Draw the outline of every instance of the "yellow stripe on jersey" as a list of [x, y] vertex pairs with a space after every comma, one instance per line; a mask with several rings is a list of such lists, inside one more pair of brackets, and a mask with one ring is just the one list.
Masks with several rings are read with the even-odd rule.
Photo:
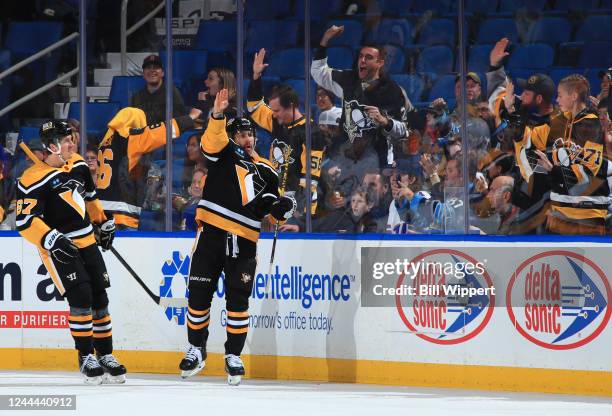
[[71, 239], [75, 246], [76, 246], [81, 249], [96, 244], [95, 238], [93, 232], [85, 236], [76, 238], [71, 238]]
[[99, 224], [107, 220], [104, 210], [99, 199], [97, 199], [90, 201], [86, 201], [86, 209], [92, 222]]
[[240, 334], [247, 333], [248, 331], [248, 327], [239, 328], [235, 328], [231, 327], [228, 325], [226, 328], [227, 332], [233, 334]]
[[127, 215], [116, 213], [113, 214], [116, 225], [123, 225], [132, 228], [138, 228], [139, 224], [139, 219]]
[[263, 100], [258, 101], [247, 101], [247, 108], [256, 108], [250, 115], [254, 122], [267, 131], [272, 132], [273, 128], [273, 123], [272, 110], [267, 106]]
[[551, 206], [551, 210], [554, 212], [558, 212], [564, 215], [568, 220], [574, 219], [578, 220], [581, 219], [600, 218], [605, 219], [607, 214], [607, 210], [603, 209], [587, 208], [576, 208], [563, 206], [559, 206], [552, 203]]
[[229, 141], [226, 130], [226, 118], [218, 120], [211, 117], [206, 130], [201, 138], [201, 147], [203, 151], [209, 154], [215, 154], [220, 152], [228, 145]]
[[22, 237], [39, 248], [39, 249], [43, 249], [42, 244], [42, 239], [51, 229], [44, 221], [37, 217], [33, 217], [30, 225], [26, 228], [18, 231]]
[[257, 243], [259, 236], [259, 232], [255, 231], [235, 222], [222, 217], [209, 211], [199, 208], [198, 207], [196, 214], [196, 220], [210, 224], [216, 227]]
[[242, 318], [249, 317], [249, 313], [248, 311], [240, 312], [227, 311], [227, 316], [230, 317]]

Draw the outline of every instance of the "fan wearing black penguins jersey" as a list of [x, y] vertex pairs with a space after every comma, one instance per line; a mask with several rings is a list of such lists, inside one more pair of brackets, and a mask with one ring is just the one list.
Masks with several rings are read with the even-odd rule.
[[246, 339], [249, 319], [248, 306], [256, 265], [256, 249], [262, 218], [269, 214], [277, 221], [283, 221], [291, 217], [296, 207], [295, 199], [286, 196], [280, 197], [278, 175], [270, 162], [258, 156], [254, 150], [255, 142], [255, 126], [246, 118], [231, 119], [227, 124], [223, 112], [229, 105], [227, 89], [223, 89], [216, 95], [213, 112], [201, 140], [201, 149], [207, 159], [208, 173], [201, 200], [197, 208], [196, 219], [199, 226], [192, 254], [189, 275], [188, 322], [187, 320], [189, 346], [185, 357], [179, 366], [183, 378], [194, 375], [203, 369], [205, 364], [211, 303], [221, 271], [225, 271], [225, 280], [227, 319], [227, 340], [225, 344], [225, 365], [229, 383], [233, 385], [239, 384], [244, 373], [244, 367], [240, 357]]
[[[18, 182], [16, 209], [16, 226], [21, 235], [37, 247], [42, 260], [57, 289], [67, 300], [70, 308], [69, 325], [77, 349], [80, 370], [88, 384], [99, 384], [104, 381], [115, 383], [125, 381], [126, 369], [113, 357], [112, 331], [106, 289], [111, 285], [103, 259], [96, 245], [96, 240], [103, 249], [110, 249], [114, 237], [115, 225], [112, 217], [107, 218], [96, 195], [95, 186], [87, 165], [81, 156], [75, 153], [76, 147], [72, 128], [64, 121], [51, 121], [41, 125], [40, 134], [44, 149], [44, 161], [34, 160], [34, 165], [26, 170]], [[97, 225], [95, 238], [92, 222]]]
[[259, 52], [255, 54], [253, 65], [253, 77], [247, 93], [247, 108], [252, 119], [256, 123], [262, 128], [270, 132], [272, 136], [269, 159], [278, 173], [285, 162], [283, 158], [287, 146], [291, 146], [291, 153], [288, 159], [288, 172], [285, 192], [289, 195], [296, 195], [296, 199], [300, 202], [300, 212], [305, 204], [305, 197], [307, 165], [310, 162], [312, 200], [311, 207], [311, 214], [315, 215], [317, 208], [317, 187], [326, 144], [324, 134], [316, 124], [311, 123], [311, 148], [310, 161], [307, 163], [306, 141], [306, 119], [299, 109], [299, 97], [295, 89], [287, 85], [276, 86], [270, 95], [268, 106], [264, 101], [261, 76], [268, 65], [264, 61], [266, 51], [262, 48]]

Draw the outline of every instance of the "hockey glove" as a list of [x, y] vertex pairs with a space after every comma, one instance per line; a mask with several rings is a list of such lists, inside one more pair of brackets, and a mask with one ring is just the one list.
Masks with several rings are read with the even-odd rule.
[[113, 242], [116, 229], [115, 223], [112, 217], [101, 224], [100, 224], [95, 233], [97, 244], [105, 251], [111, 248]]
[[43, 247], [50, 252], [51, 256], [60, 263], [67, 264], [73, 261], [78, 255], [78, 248], [73, 244], [71, 240], [57, 230], [55, 229], [50, 231], [43, 237], [42, 242]]
[[271, 215], [278, 221], [284, 221], [291, 218], [297, 207], [297, 204], [295, 198], [288, 196], [282, 196], [277, 199], [272, 205], [270, 211]]

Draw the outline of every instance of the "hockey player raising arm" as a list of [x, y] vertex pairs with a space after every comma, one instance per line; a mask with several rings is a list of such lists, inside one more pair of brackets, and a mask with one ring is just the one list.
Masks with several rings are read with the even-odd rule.
[[95, 187], [87, 165], [81, 156], [75, 153], [76, 147], [72, 130], [68, 124], [62, 121], [50, 121], [42, 125], [40, 134], [44, 149], [44, 161], [37, 161], [23, 173], [17, 188], [16, 221], [17, 229], [23, 237], [37, 247], [42, 260], [59, 293], [67, 299], [70, 310], [69, 325], [77, 350], [80, 370], [88, 384], [99, 384], [103, 381], [124, 383], [126, 370], [113, 356], [111, 321], [106, 290], [111, 285], [103, 259], [96, 244], [92, 222], [99, 226], [98, 244], [104, 249], [109, 249], [114, 238], [115, 225], [112, 217], [107, 218], [97, 197]]
[[225, 365], [229, 384], [238, 384], [245, 372], [240, 356], [246, 339], [249, 321], [248, 306], [256, 265], [256, 249], [262, 218], [270, 213], [275, 220], [282, 221], [291, 217], [296, 207], [293, 197], [279, 197], [277, 173], [269, 161], [258, 156], [255, 150], [255, 127], [247, 118], [235, 118], [226, 123], [224, 112], [228, 106], [228, 92], [224, 88], [216, 96], [213, 111], [206, 130], [201, 139], [201, 148], [208, 162], [208, 174], [201, 201], [198, 206], [196, 217], [199, 226], [193, 251], [189, 276], [189, 290], [187, 323], [189, 344], [186, 355], [179, 365], [183, 378], [195, 375], [204, 368], [205, 363], [211, 302], [221, 271], [225, 272], [227, 323], [227, 340], [225, 344]]

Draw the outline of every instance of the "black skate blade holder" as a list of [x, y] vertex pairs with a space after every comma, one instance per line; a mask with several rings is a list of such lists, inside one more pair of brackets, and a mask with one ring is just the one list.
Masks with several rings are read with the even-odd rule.
[[112, 245], [110, 250], [114, 255], [117, 259], [138, 283], [155, 303], [165, 308], [170, 307], [180, 308], [187, 307], [187, 298], [176, 298], [162, 297], [155, 295], [126, 261], [117, 251]]

